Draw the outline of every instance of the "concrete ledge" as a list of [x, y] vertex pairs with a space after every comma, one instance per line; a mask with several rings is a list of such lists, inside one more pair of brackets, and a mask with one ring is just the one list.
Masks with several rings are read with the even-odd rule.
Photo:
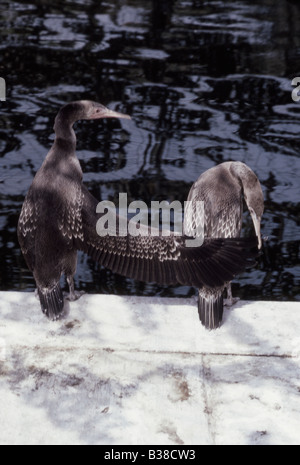
[[168, 299], [107, 296], [83, 296], [79, 301], [71, 303], [68, 315], [60, 322], [49, 322], [41, 313], [38, 302], [33, 294], [0, 292], [0, 403], [1, 421], [0, 444], [72, 444], [149, 445], [252, 444], [300, 444], [300, 302], [240, 302], [227, 311], [223, 328], [214, 332], [205, 331], [199, 323], [195, 299]]

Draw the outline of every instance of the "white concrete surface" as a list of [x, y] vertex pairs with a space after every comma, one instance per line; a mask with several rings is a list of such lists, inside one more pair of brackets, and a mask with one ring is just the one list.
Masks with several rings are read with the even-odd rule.
[[70, 311], [63, 320], [53, 323], [44, 318], [34, 294], [14, 293], [0, 293], [0, 444], [94, 444], [117, 445], [300, 444], [300, 302], [240, 302], [231, 310], [226, 310], [225, 323], [219, 331], [208, 332], [199, 324], [195, 300], [120, 297], [112, 296], [84, 296], [78, 301], [70, 304]]

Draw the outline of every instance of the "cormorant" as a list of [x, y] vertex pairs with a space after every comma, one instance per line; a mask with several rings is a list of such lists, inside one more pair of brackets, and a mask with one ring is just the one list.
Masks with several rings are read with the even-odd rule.
[[257, 241], [252, 239], [206, 239], [200, 248], [185, 247], [185, 237], [153, 235], [142, 236], [99, 236], [96, 229], [99, 216], [96, 212], [98, 202], [89, 192], [82, 182], [83, 173], [76, 155], [76, 137], [72, 125], [79, 120], [88, 120], [104, 118], [130, 118], [129, 116], [114, 112], [97, 103], [89, 101], [76, 101], [68, 104], [61, 108], [55, 120], [54, 130], [56, 137], [53, 145], [44, 162], [35, 177], [23, 204], [18, 226], [18, 238], [29, 269], [33, 272], [43, 313], [52, 320], [58, 319], [63, 313], [64, 300], [60, 282], [61, 275], [65, 274], [70, 290], [69, 300], [76, 300], [80, 295], [75, 293], [73, 277], [76, 271], [78, 250], [84, 251], [101, 264], [115, 272], [134, 279], [169, 285], [180, 284], [200, 287], [204, 285], [210, 288], [221, 287], [252, 262], [257, 251]]
[[[219, 238], [239, 237], [242, 226], [243, 202], [244, 197], [253, 222], [259, 249], [262, 247], [260, 224], [264, 209], [264, 200], [261, 185], [255, 173], [243, 162], [224, 162], [212, 168], [203, 173], [191, 188], [185, 213], [184, 226], [185, 235], [193, 235], [193, 230], [200, 225], [204, 225], [204, 237]], [[228, 304], [232, 306], [233, 302], [230, 282], [218, 287], [202, 286], [199, 290], [198, 310], [201, 322], [207, 329], [215, 329], [221, 325], [223, 314], [223, 290], [227, 287]], [[197, 202], [203, 202], [203, 208], [196, 209]]]

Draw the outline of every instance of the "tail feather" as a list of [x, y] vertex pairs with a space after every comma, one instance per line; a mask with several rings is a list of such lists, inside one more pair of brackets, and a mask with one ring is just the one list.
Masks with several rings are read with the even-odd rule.
[[63, 311], [64, 305], [64, 299], [62, 290], [58, 282], [55, 287], [51, 289], [43, 289], [39, 288], [38, 291], [42, 311], [48, 318], [54, 321], [60, 318]]
[[219, 328], [221, 326], [223, 315], [223, 292], [212, 295], [202, 296], [200, 292], [199, 294], [198, 309], [200, 321], [205, 328], [210, 330]]

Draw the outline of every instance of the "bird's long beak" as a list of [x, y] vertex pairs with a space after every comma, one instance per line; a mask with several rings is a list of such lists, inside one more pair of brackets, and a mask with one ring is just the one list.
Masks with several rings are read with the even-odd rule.
[[262, 247], [261, 229], [260, 219], [258, 219], [255, 213], [256, 212], [251, 212], [251, 215], [255, 230], [256, 235], [258, 239], [258, 249], [261, 249]]
[[106, 108], [95, 108], [95, 111], [90, 115], [88, 119], [97, 119], [114, 118], [131, 120], [131, 117], [128, 115], [120, 113], [117, 112]]
[[104, 113], [104, 118], [118, 118], [131, 120], [131, 117], [129, 115], [120, 113], [107, 109]]

